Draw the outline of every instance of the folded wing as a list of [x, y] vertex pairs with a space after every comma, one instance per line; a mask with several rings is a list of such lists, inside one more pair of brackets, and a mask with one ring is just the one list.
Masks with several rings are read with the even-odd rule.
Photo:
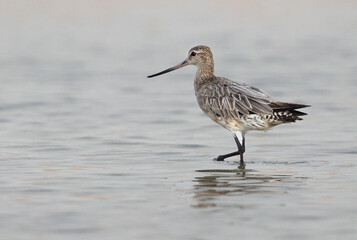
[[245, 84], [234, 82], [224, 78], [217, 78], [218, 81], [211, 84], [207, 84], [197, 92], [199, 99], [204, 102], [204, 104], [208, 110], [221, 117], [226, 118], [226, 117], [237, 118], [242, 115], [259, 114], [259, 115], [272, 114], [273, 110], [270, 104], [272, 100], [268, 95], [259, 89]]

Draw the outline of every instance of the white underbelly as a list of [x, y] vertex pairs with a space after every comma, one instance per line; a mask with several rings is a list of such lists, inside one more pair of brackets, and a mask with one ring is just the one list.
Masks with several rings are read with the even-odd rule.
[[212, 120], [228, 130], [234, 132], [238, 131], [245, 132], [252, 130], [266, 131], [272, 127], [282, 123], [277, 121], [275, 122], [268, 121], [264, 116], [262, 116], [255, 114], [240, 116], [240, 118], [239, 119], [233, 118], [224, 118], [214, 115], [210, 113], [206, 113]]

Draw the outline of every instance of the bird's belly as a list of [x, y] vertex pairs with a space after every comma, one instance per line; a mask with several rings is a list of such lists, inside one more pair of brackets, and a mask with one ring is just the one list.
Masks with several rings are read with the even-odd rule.
[[240, 119], [245, 130], [247, 131], [252, 130], [256, 130], [265, 131], [276, 125], [280, 124], [281, 123], [276, 123], [271, 121], [264, 116], [259, 115], [255, 114], [250, 114], [252, 115], [245, 115], [240, 117]]
[[241, 116], [238, 118], [234, 118], [228, 117], [224, 118], [211, 113], [212, 112], [205, 112], [207, 116], [208, 116], [215, 122], [230, 131], [237, 131], [246, 132], [250, 130], [254, 130], [265, 131], [269, 129], [274, 126], [278, 125], [278, 123], [274, 123], [268, 120], [262, 116], [254, 114]]

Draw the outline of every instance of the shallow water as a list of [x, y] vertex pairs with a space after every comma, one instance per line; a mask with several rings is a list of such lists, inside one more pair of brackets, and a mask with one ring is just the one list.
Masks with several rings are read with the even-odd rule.
[[[248, 3], [244, 1], [215, 3], [180, 1], [154, 1], [150, 3], [108, 1], [104, 3], [79, 1], [71, 6], [67, 1], [20, 3], [1, 3], [0, 26], [3, 32], [0, 42], [0, 141], [0, 192], [0, 239], [202, 239], [357, 239], [357, 194], [356, 131], [357, 59], [356, 6], [353, 2], [297, 1], [283, 4], [275, 1], [268, 5], [263, 2]], [[229, 132], [211, 122], [198, 108], [193, 91], [194, 66], [148, 80], [146, 76], [181, 62], [189, 48], [198, 44], [211, 45], [216, 63], [216, 74], [262, 88], [276, 99], [312, 105], [303, 121], [276, 127], [268, 132], [251, 132], [247, 134], [246, 170], [238, 169], [238, 158], [232, 158], [225, 162], [212, 161], [217, 155], [235, 150], [235, 144]]]

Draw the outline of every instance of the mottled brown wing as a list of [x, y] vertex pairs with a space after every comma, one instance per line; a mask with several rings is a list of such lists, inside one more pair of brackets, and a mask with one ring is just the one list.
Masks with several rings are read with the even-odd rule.
[[261, 90], [247, 85], [238, 83], [224, 78], [219, 78], [218, 81], [212, 82], [212, 84], [205, 84], [198, 92], [198, 96], [206, 109], [216, 115], [224, 118], [228, 117], [235, 118], [239, 118], [240, 115], [259, 114], [263, 115], [266, 114], [272, 114], [273, 110], [269, 105], [271, 102], [271, 98]]

